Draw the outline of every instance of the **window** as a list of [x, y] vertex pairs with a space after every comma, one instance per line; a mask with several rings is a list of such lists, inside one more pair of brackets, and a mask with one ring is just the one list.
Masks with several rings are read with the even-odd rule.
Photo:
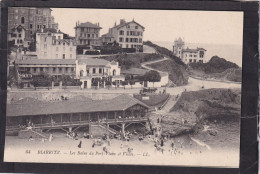
[[126, 48], [128, 48], [128, 44], [126, 44]]
[[40, 29], [40, 25], [37, 25], [37, 29]]
[[200, 51], [199, 55], [200, 53], [200, 58], [203, 58], [204, 56], [204, 51]]
[[96, 69], [94, 67], [93, 69], [93, 74], [97, 73], [96, 72]]
[[101, 74], [102, 73], [102, 69], [100, 67], [99, 69], [99, 73]]
[[194, 57], [197, 57], [197, 55], [194, 55]]
[[37, 69], [35, 68], [33, 68], [33, 69], [35, 73]]
[[201, 63], [203, 63], [203, 61], [201, 60], [198, 61]]
[[192, 59], [189, 59], [189, 62], [192, 62]]
[[43, 67], [40, 67], [40, 72], [43, 72]]
[[194, 59], [193, 62], [196, 62], [196, 59]]
[[30, 29], [34, 28], [33, 27], [33, 24], [30, 24]]
[[65, 70], [66, 74], [68, 71], [68, 67], [66, 67]]
[[59, 68], [59, 72], [61, 73], [62, 72], [62, 68]]
[[127, 36], [129, 36], [129, 31], [127, 31]]
[[124, 31], [122, 30], [120, 30], [119, 34], [122, 35], [124, 35]]
[[46, 27], [46, 25], [43, 25], [43, 29], [47, 28]]
[[89, 74], [89, 68], [87, 68], [87, 74]]
[[74, 70], [74, 68], [71, 68], [71, 72], [75, 71]]
[[72, 58], [72, 54], [70, 54], [70, 58]]
[[21, 17], [21, 24], [24, 24], [25, 21], [24, 17]]
[[123, 42], [124, 41], [122, 37], [120, 37], [119, 40], [119, 42]]
[[36, 14], [38, 14], [38, 9], [36, 9]]
[[96, 34], [97, 39], [98, 38], [98, 34]]
[[56, 54], [56, 59], [58, 59], [58, 54]]
[[127, 24], [127, 28], [130, 28], [129, 24], [128, 26]]
[[189, 56], [190, 57], [192, 57], [191, 53]]
[[135, 29], [138, 29], [138, 26], [135, 26]]
[[19, 34], [19, 38], [21, 38], [21, 34]]
[[142, 40], [143, 39], [139, 38], [139, 43], [142, 43]]
[[65, 43], [62, 44], [65, 46]]
[[58, 40], [60, 40], [60, 36], [58, 36]]
[[92, 38], [94, 38], [94, 34], [92, 34]]
[[128, 40], [130, 39], [126, 38], [126, 42], [130, 41]]
[[55, 66], [53, 69], [53, 72], [57, 71], [56, 70]]
[[65, 47], [63, 47], [63, 51], [65, 51]]
[[88, 34], [88, 38], [90, 38], [90, 34]]
[[142, 32], [140, 32], [141, 37], [142, 36]]
[[180, 55], [180, 50], [179, 53]]
[[81, 28], [81, 32], [84, 32], [84, 28]]
[[64, 53], [62, 58], [65, 59], [65, 55]]

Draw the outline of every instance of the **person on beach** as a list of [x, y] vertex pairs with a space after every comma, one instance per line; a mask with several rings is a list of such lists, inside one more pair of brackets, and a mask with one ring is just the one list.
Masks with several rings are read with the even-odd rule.
[[81, 148], [82, 142], [81, 140], [78, 146], [78, 148]]
[[53, 135], [51, 133], [49, 137], [49, 141], [50, 143], [53, 139]]

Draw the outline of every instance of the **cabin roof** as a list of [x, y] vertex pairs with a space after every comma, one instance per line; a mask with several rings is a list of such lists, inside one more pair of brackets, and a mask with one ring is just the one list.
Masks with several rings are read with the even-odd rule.
[[73, 100], [71, 101], [69, 100], [65, 101], [53, 102], [31, 103], [30, 104], [26, 103], [17, 103], [7, 104], [7, 117], [18, 116], [33, 116], [42, 115], [59, 114], [82, 113], [98, 112], [115, 111], [123, 111], [137, 104], [138, 104], [148, 109], [150, 107], [149, 106], [131, 96], [126, 94], [122, 94], [110, 100], [93, 100], [77, 101]]

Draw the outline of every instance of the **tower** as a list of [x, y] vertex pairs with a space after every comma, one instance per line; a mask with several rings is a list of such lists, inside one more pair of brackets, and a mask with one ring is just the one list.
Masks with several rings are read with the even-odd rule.
[[185, 44], [183, 40], [179, 37], [179, 39], [175, 39], [173, 49], [173, 54], [178, 57], [182, 59], [183, 58], [182, 55], [183, 48]]

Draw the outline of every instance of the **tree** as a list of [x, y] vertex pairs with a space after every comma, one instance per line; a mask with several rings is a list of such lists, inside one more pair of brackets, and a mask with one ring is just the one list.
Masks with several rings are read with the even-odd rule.
[[146, 81], [153, 82], [153, 88], [154, 86], [154, 82], [159, 82], [161, 80], [161, 76], [160, 76], [159, 72], [152, 70], [150, 71], [145, 73], [144, 77], [143, 75], [143, 80]]
[[132, 89], [132, 85], [136, 84], [135, 83], [134, 80], [130, 80], [129, 82], [131, 86], [131, 90]]
[[122, 80], [121, 85], [124, 86], [124, 90], [125, 89], [125, 85], [129, 84], [125, 81], [123, 81]]
[[117, 83], [115, 82], [117, 81], [113, 81], [112, 83], [115, 87], [116, 88]]
[[108, 86], [108, 90], [111, 85], [111, 81], [107, 80], [106, 83], [106, 85]]

